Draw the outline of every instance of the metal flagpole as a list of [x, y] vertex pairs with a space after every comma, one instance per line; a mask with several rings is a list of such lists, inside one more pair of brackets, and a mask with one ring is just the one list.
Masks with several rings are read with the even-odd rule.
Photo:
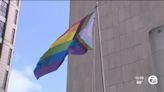
[[101, 33], [100, 29], [101, 31], [100, 24], [99, 12], [99, 8], [98, 3], [99, 3], [97, 0], [96, 5], [97, 5], [96, 9], [97, 13], [96, 11], [97, 15], [97, 19], [98, 29], [99, 40], [100, 48], [100, 52], [101, 66], [102, 77], [103, 83], [103, 92], [106, 92], [105, 77], [104, 68], [103, 56], [102, 49], [102, 44]]
[[93, 47], [94, 45], [93, 54], [93, 60], [92, 63], [93, 61], [92, 72], [92, 92], [95, 92], [94, 87], [95, 89], [95, 52], [96, 48], [95, 39], [95, 26], [93, 29], [93, 37], [94, 35], [93, 40], [93, 44], [94, 42]]

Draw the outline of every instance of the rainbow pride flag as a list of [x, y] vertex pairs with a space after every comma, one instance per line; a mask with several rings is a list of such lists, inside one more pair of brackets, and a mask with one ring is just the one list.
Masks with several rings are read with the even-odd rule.
[[37, 79], [38, 79], [42, 76], [53, 71], [57, 70], [64, 60], [67, 55], [69, 54], [80, 55], [84, 54], [89, 50], [93, 48], [92, 39], [92, 28], [94, 23], [95, 17], [95, 12], [93, 12], [85, 17], [81, 20], [76, 23], [71, 27], [62, 35], [52, 44], [48, 50], [40, 59], [34, 71], [34, 74]]

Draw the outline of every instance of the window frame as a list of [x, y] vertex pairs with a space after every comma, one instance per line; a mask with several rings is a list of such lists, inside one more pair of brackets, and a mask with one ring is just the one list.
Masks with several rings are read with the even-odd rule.
[[17, 0], [17, 6], [19, 6], [19, 0]]
[[15, 26], [17, 24], [18, 12], [17, 8], [15, 11], [14, 22]]
[[[0, 36], [2, 39], [4, 30], [5, 24], [5, 23], [0, 20]], [[1, 31], [1, 29], [2, 29], [2, 30]], [[2, 33], [1, 34], [1, 32], [2, 32]]]
[[1, 2], [2, 2], [0, 6], [0, 15], [6, 18], [7, 16], [8, 7], [8, 3], [6, 1], [2, 0]]
[[15, 29], [13, 28], [11, 35], [11, 41], [10, 39], [11, 44], [14, 44], [15, 36]]
[[12, 49], [10, 48], [8, 52], [7, 63], [9, 66], [11, 63], [11, 59], [12, 53]]
[[8, 77], [9, 73], [6, 69], [5, 74], [3, 81], [3, 89], [5, 89], [6, 91]]

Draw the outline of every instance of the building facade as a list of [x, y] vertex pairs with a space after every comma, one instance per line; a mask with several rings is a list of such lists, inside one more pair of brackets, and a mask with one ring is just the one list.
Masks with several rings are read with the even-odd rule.
[[[102, 43], [100, 43], [100, 37], [98, 31], [98, 24], [96, 19], [93, 30], [94, 44], [94, 49], [89, 51], [84, 55], [70, 55], [68, 58], [68, 71], [67, 92], [103, 92], [104, 88], [108, 92], [164, 92], [164, 30], [164, 1], [154, 1], [150, 0], [142, 1], [124, 1], [120, 0], [116, 1], [111, 0], [100, 0], [98, 5], [99, 9], [99, 22], [100, 26], [101, 38]], [[70, 2], [70, 26], [74, 23], [82, 18], [94, 10], [96, 3], [94, 0], [90, 1], [76, 1], [74, 0]], [[148, 79], [150, 75], [156, 75], [158, 79], [158, 84], [154, 85], [148, 83], [153, 81]], [[101, 58], [100, 48], [102, 44], [102, 56]]]
[[0, 3], [0, 92], [7, 92], [8, 82], [10, 73], [10, 69], [12, 62], [11, 63], [12, 59], [14, 50], [14, 46], [16, 33], [18, 21], [19, 10], [20, 4], [18, 0], [1, 0]]

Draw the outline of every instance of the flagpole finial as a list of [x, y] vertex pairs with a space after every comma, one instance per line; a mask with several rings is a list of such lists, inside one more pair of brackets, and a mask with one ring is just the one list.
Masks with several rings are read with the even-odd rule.
[[97, 4], [100, 2], [96, 1], [96, 5]]
[[98, 3], [100, 2], [96, 1], [96, 7], [98, 7]]
[[98, 6], [98, 3], [100, 2], [96, 1], [95, 10]]

